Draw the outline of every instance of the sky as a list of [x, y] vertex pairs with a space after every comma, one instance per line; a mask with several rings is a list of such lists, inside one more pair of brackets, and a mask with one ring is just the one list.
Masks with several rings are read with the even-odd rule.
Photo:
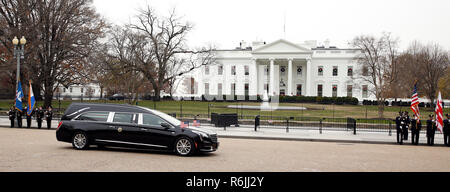
[[139, 9], [149, 5], [154, 8], [159, 15], [167, 16], [170, 10], [175, 8], [178, 15], [183, 16], [184, 20], [193, 24], [194, 28], [188, 35], [188, 45], [194, 47], [200, 47], [213, 44], [222, 49], [231, 49], [237, 47], [242, 40], [249, 43], [256, 40], [265, 41], [269, 43], [280, 39], [284, 39], [296, 43], [301, 43], [307, 40], [316, 40], [320, 43], [328, 39], [332, 45], [342, 48], [348, 48], [348, 42], [358, 35], [369, 35], [380, 36], [382, 32], [389, 32], [400, 39], [400, 49], [406, 49], [412, 41], [417, 40], [425, 44], [430, 43], [438, 43], [445, 49], [450, 50], [450, 0], [329, 0], [269, 0], [167, 0], [94, 0], [94, 5], [97, 11], [110, 23], [121, 25], [132, 22]]

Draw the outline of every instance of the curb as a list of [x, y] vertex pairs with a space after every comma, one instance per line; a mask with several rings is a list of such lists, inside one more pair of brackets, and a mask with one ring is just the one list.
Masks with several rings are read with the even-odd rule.
[[221, 138], [226, 138], [245, 139], [251, 139], [268, 140], [272, 140], [291, 141], [300, 141], [319, 142], [325, 142], [344, 143], [354, 143], [373, 144], [396, 144], [395, 142], [379, 141], [367, 141], [349, 140], [329, 139], [324, 139], [304, 138], [296, 138], [280, 137], [260, 136], [248, 136], [228, 135], [220, 135], [219, 133], [218, 137]]

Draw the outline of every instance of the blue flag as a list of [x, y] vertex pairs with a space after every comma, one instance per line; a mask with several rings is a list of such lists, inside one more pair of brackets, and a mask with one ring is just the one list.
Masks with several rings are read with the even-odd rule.
[[31, 81], [29, 84], [28, 102], [27, 115], [30, 116], [33, 111], [33, 109], [35, 105], [35, 99], [31, 84]]
[[18, 87], [16, 93], [16, 103], [15, 105], [16, 109], [20, 111], [21, 113], [23, 109], [22, 108], [22, 98], [24, 97], [20, 81], [18, 83]]

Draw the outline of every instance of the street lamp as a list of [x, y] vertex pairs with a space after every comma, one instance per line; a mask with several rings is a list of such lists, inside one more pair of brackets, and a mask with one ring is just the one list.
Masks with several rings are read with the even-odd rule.
[[[24, 45], [26, 44], [26, 40], [24, 36], [23, 35], [19, 42], [18, 38], [15, 36], [12, 42], [14, 46], [14, 58], [17, 58], [17, 69], [16, 80], [17, 78], [16, 91], [17, 91], [20, 75], [20, 59], [24, 59]], [[20, 42], [20, 45], [22, 46], [18, 47], [18, 46]]]

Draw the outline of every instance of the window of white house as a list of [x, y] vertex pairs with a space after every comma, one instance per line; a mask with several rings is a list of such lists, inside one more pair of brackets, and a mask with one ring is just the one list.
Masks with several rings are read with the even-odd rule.
[[367, 66], [363, 66], [362, 69], [362, 75], [364, 76], [368, 76], [368, 67]]
[[332, 97], [337, 97], [337, 85], [332, 85]]
[[322, 97], [323, 95], [323, 85], [321, 84], [319, 84], [317, 88], [317, 96]]
[[81, 93], [84, 93], [84, 88], [81, 88]]
[[72, 93], [73, 89], [74, 88], [70, 88], [70, 93]]
[[231, 69], [231, 75], [236, 75], [236, 66], [232, 66]]
[[338, 67], [337, 66], [333, 66], [333, 72], [332, 70], [333, 74], [331, 75], [335, 76], [338, 76]]
[[220, 82], [218, 85], [218, 95], [221, 96], [222, 94], [222, 85]]
[[300, 76], [302, 75], [302, 66], [298, 66], [297, 69], [297, 75]]
[[249, 66], [245, 65], [244, 68], [246, 77], [247, 76], [249, 75]]
[[248, 96], [249, 94], [249, 85], [247, 82], [245, 85], [245, 96]]
[[323, 70], [324, 70], [323, 66], [319, 66], [318, 69], [318, 76], [323, 76]]
[[366, 85], [362, 85], [362, 96], [363, 98], [367, 98], [368, 96], [368, 86]]
[[218, 75], [223, 75], [223, 65], [219, 65], [218, 68]]
[[66, 91], [66, 88], [63, 88], [63, 93], [67, 92]]
[[352, 85], [347, 85], [347, 97], [352, 97]]
[[205, 75], [209, 75], [209, 70], [210, 72], [209, 67], [209, 66], [205, 66]]
[[268, 74], [268, 70], [269, 72], [268, 66], [264, 66], [264, 75], [267, 76]]
[[233, 97], [236, 93], [236, 91], [235, 90], [237, 89], [235, 89], [236, 85], [237, 84], [233, 83], [231, 85], [231, 95], [233, 95]]
[[297, 87], [297, 91], [296, 95], [299, 96], [303, 95], [302, 94], [302, 84], [298, 84]]
[[205, 95], [209, 95], [209, 83], [205, 83]]
[[349, 77], [353, 76], [353, 67], [352, 66], [348, 66], [347, 76], [351, 76]]

